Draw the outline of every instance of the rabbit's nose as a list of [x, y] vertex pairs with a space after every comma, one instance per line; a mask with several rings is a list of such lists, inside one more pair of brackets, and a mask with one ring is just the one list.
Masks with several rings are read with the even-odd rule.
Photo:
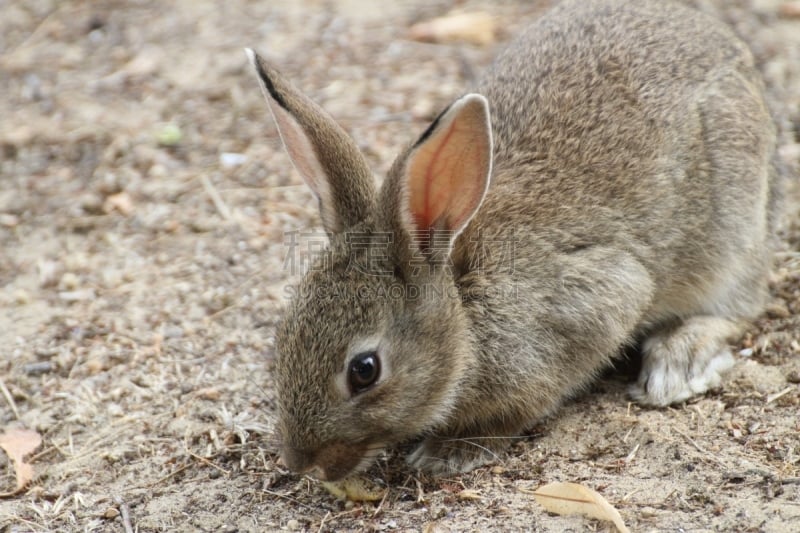
[[366, 443], [331, 442], [316, 450], [311, 450], [287, 446], [281, 451], [281, 461], [292, 471], [301, 474], [307, 474], [323, 481], [334, 481], [344, 478], [354, 470], [363, 459], [366, 451]]
[[289, 447], [285, 447], [281, 452], [280, 461], [288, 468], [294, 472], [302, 474], [309, 472], [313, 468], [315, 468], [314, 459], [315, 454], [306, 450]]
[[327, 477], [324, 468], [317, 464], [312, 463], [310, 458], [312, 454], [301, 454], [295, 453], [291, 454], [291, 458], [285, 451], [281, 456], [279, 460], [282, 464], [298, 474], [308, 475], [322, 481], [327, 481]]

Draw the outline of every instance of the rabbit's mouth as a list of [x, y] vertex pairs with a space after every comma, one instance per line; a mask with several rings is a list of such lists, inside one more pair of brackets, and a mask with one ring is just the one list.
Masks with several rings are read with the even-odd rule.
[[289, 468], [298, 473], [309, 475], [323, 481], [338, 481], [354, 473], [364, 470], [370, 466], [385, 447], [384, 443], [352, 442], [335, 441], [328, 443], [316, 450], [304, 450], [296, 448], [285, 448], [282, 453], [282, 461]]

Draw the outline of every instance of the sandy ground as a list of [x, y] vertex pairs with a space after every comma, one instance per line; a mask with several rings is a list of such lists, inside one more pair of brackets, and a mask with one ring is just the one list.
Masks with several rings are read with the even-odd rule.
[[[32, 460], [38, 475], [26, 492], [0, 501], [0, 531], [355, 531], [608, 530], [606, 523], [547, 515], [526, 491], [555, 480], [580, 482], [597, 490], [616, 506], [633, 531], [800, 531], [800, 203], [793, 180], [773, 280], [774, 303], [735, 347], [739, 360], [724, 388], [670, 409], [642, 409], [625, 398], [625, 373], [615, 372], [532, 431], [491, 466], [447, 479], [428, 479], [406, 469], [397, 451], [380, 460], [367, 476], [388, 490], [382, 502], [357, 504], [336, 500], [315, 481], [293, 475], [277, 464], [273, 436], [272, 337], [288, 284], [302, 267], [304, 254], [290, 255], [284, 232], [319, 228], [310, 194], [290, 167], [241, 47], [254, 46], [337, 118], [363, 148], [377, 175], [383, 176], [397, 148], [420, 133], [428, 121], [476, 75], [517, 28], [540, 13], [546, 2], [481, 2], [251, 1], [106, 2], [32, 0], [0, 2], [0, 391], [0, 428], [27, 426], [45, 438]], [[753, 47], [783, 129], [781, 155], [795, 169], [800, 151], [800, 19], [779, 15], [782, 2], [764, 0], [696, 1], [729, 22]], [[491, 44], [422, 44], [406, 39], [409, 25], [453, 10], [491, 10], [501, 29]], [[5, 455], [0, 455], [0, 493], [14, 486], [13, 474]]]

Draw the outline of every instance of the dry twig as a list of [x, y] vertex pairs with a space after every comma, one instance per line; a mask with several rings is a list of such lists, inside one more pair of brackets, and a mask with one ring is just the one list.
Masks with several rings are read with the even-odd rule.
[[12, 396], [6, 386], [2, 378], [0, 378], [0, 391], [3, 395], [10, 407], [16, 419], [20, 421], [20, 416], [16, 405]]
[[134, 529], [132, 526], [130, 515], [130, 511], [129, 507], [120, 496], [115, 496], [114, 499], [115, 503], [119, 506], [120, 511], [124, 529], [126, 533], [134, 533]]
[[230, 222], [232, 220], [232, 216], [230, 210], [214, 186], [205, 174], [201, 174], [200, 177], [201, 182], [206, 192], [209, 196], [218, 212], [226, 222]]

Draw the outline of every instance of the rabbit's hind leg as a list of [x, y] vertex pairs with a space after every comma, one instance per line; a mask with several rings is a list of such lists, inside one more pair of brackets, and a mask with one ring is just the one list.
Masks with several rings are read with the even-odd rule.
[[693, 396], [720, 385], [722, 374], [733, 366], [734, 360], [728, 345], [729, 341], [741, 333], [743, 325], [739, 322], [715, 316], [696, 316], [654, 331], [642, 344], [643, 366], [637, 382], [630, 389], [631, 396], [642, 404], [664, 406], [684, 401]]

